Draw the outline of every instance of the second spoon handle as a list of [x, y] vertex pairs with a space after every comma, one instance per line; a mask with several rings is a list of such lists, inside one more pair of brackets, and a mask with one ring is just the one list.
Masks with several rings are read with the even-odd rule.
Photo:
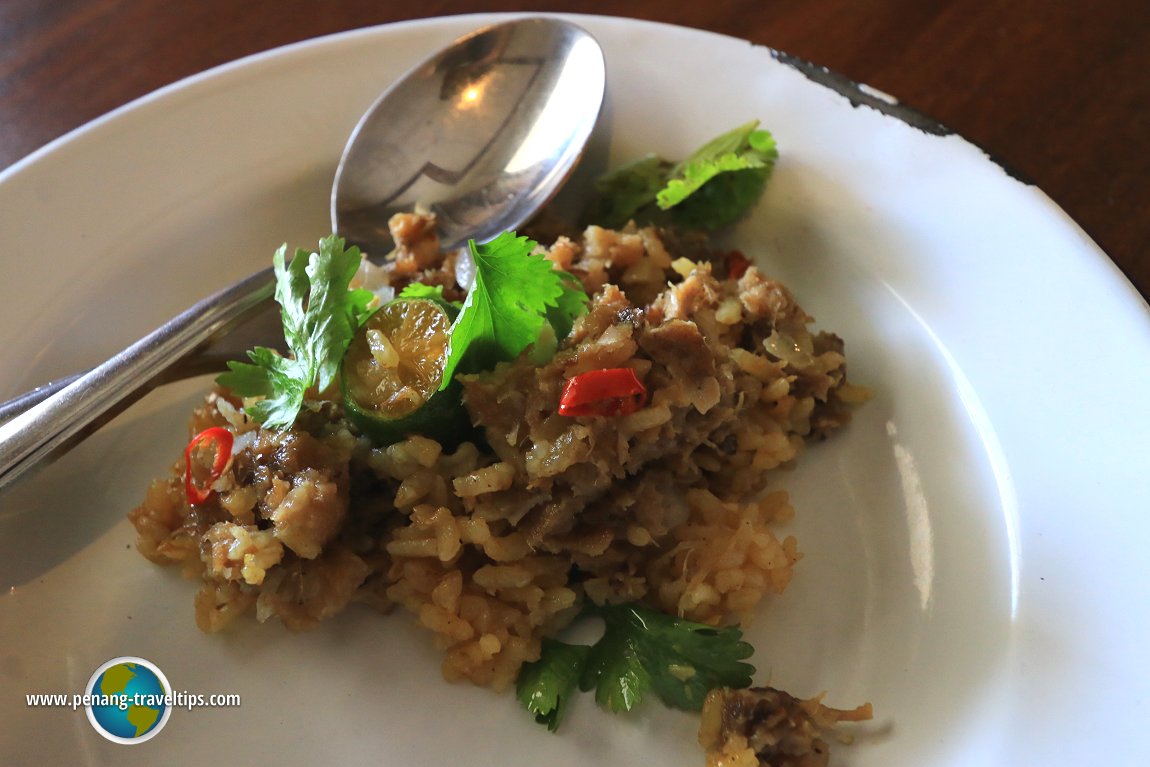
[[173, 366], [200, 352], [271, 303], [275, 283], [273, 272], [269, 267], [201, 301], [111, 358], [29, 409], [0, 426], [0, 490], [12, 483], [43, 460], [55, 456], [97, 428], [156, 385]]

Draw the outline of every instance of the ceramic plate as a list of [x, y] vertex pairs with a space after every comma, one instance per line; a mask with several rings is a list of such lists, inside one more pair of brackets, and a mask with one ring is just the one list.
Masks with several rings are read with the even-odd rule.
[[[805, 554], [791, 588], [765, 605], [750, 632], [760, 681], [846, 708], [870, 700], [877, 716], [852, 746], [834, 749], [839, 766], [1149, 763], [1150, 678], [1145, 649], [1150, 580], [1146, 575], [1150, 330], [1146, 305], [1086, 235], [1040, 191], [1011, 177], [973, 145], [922, 120], [911, 126], [891, 100], [803, 65], [737, 39], [631, 20], [581, 17], [606, 48], [610, 83], [606, 113], [587, 169], [654, 151], [676, 158], [721, 130], [758, 117], [777, 137], [782, 156], [763, 202], [729, 239], [790, 285], [819, 325], [845, 337], [853, 377], [877, 392], [845, 432], [807, 452], [776, 484], [790, 490], [799, 516], [788, 526]], [[534, 724], [512, 697], [441, 680], [437, 652], [409, 615], [353, 609], [309, 634], [246, 621], [222, 636], [204, 636], [193, 626], [193, 584], [139, 557], [125, 514], [183, 449], [185, 415], [209, 382], [201, 378], [151, 394], [72, 454], [0, 498], [0, 713], [4, 764], [151, 764], [222, 758], [235, 763], [513, 764], [701, 764], [696, 717], [651, 705], [636, 715], [611, 716], [582, 696], [557, 736]], [[327, 231], [327, 190], [347, 134], [384, 85], [430, 52], [493, 17], [455, 17], [356, 31], [256, 56], [166, 88], [56, 142], [0, 175], [2, 398], [97, 362], [216, 288], [263, 266], [279, 243], [310, 244]], [[78, 710], [27, 706], [26, 694], [79, 694], [96, 668], [119, 655], [145, 657], [162, 669], [176, 692], [240, 694], [240, 707], [176, 710], [156, 738], [133, 748], [103, 740]]]

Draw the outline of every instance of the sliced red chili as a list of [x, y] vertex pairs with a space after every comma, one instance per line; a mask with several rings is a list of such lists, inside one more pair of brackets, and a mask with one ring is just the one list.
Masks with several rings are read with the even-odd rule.
[[[213, 492], [211, 486], [223, 473], [232, 454], [234, 435], [224, 427], [211, 427], [199, 433], [190, 441], [185, 450], [185, 493], [190, 504], [199, 504], [208, 500]], [[200, 486], [193, 474], [193, 466], [195, 462], [195, 452], [202, 444], [214, 450], [209, 477]]]
[[728, 253], [726, 257], [726, 265], [729, 278], [737, 280], [742, 277], [751, 264], [750, 260], [739, 250], [733, 250]]
[[642, 408], [647, 403], [647, 390], [631, 368], [615, 368], [590, 371], [573, 377], [564, 384], [557, 413], [564, 416], [613, 416], [630, 414]]

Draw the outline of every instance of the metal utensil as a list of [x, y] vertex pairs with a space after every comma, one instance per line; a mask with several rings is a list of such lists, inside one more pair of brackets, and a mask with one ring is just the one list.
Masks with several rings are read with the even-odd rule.
[[[354, 129], [335, 174], [331, 206], [333, 230], [368, 253], [383, 257], [394, 248], [386, 223], [392, 213], [420, 208], [436, 213], [442, 247], [455, 248], [470, 239], [483, 241], [523, 223], [555, 194], [575, 166], [596, 123], [606, 86], [603, 53], [591, 34], [566, 21], [545, 17], [519, 19], [487, 27], [465, 36], [409, 71], [382, 94]], [[39, 388], [0, 406], [0, 414], [10, 418], [0, 426], [0, 490], [37, 464], [68, 449], [158, 384], [221, 368], [224, 359], [237, 357], [250, 343], [237, 344], [237, 329], [254, 329], [253, 320], [278, 325], [273, 296], [275, 276], [269, 268], [206, 298], [88, 373]]]

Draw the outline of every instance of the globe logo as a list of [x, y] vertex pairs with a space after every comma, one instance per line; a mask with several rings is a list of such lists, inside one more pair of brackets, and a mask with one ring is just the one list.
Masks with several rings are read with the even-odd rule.
[[85, 699], [92, 702], [84, 707], [88, 718], [96, 731], [109, 740], [121, 744], [136, 744], [144, 742], [158, 734], [166, 724], [171, 714], [171, 686], [159, 668], [145, 659], [126, 656], [113, 659], [103, 664], [94, 672], [85, 689]]

